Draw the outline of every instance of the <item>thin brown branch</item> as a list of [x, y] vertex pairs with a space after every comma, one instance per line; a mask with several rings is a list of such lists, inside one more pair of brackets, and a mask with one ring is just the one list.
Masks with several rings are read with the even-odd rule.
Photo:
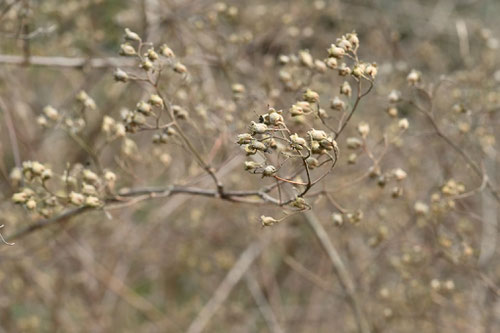
[[257, 279], [250, 269], [245, 276], [248, 288], [252, 295], [270, 331], [274, 333], [280, 333], [284, 332], [277, 319], [273, 311], [262, 290]]
[[52, 57], [48, 56], [31, 56], [27, 58], [17, 55], [0, 55], [0, 64], [23, 66], [27, 65], [51, 67], [73, 68], [78, 69], [86, 67], [94, 68], [123, 67], [135, 67], [138, 62], [134, 59], [119, 57], [96, 58], [74, 57], [68, 57], [56, 56]]
[[266, 247], [269, 242], [271, 233], [267, 233], [264, 237], [251, 243], [240, 256], [234, 265], [227, 274], [221, 283], [217, 288], [211, 298], [200, 311], [187, 330], [188, 333], [199, 333], [203, 332], [214, 315], [227, 299], [230, 293], [245, 274], [253, 263]]
[[323, 249], [328, 256], [332, 264], [335, 273], [344, 291], [354, 313], [359, 333], [368, 333], [371, 331], [367, 320], [361, 305], [360, 299], [357, 294], [353, 280], [340, 256], [330, 239], [326, 231], [321, 223], [312, 211], [307, 211], [304, 215], [307, 221], [313, 230], [315, 235], [318, 239]]

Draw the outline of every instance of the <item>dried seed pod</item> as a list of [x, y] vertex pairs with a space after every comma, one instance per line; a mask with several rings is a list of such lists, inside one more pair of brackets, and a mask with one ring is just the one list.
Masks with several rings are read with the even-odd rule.
[[277, 169], [272, 165], [268, 165], [264, 167], [263, 172], [263, 176], [271, 176], [276, 173]]
[[123, 29], [125, 30], [124, 39], [130, 41], [141, 41], [141, 40], [140, 36], [136, 33], [132, 31], [128, 28]]
[[279, 222], [279, 221], [272, 217], [262, 215], [260, 218], [261, 225], [264, 227], [270, 226]]
[[120, 82], [127, 82], [129, 78], [128, 74], [124, 71], [118, 68], [117, 68], [114, 73], [114, 77], [115, 81]]

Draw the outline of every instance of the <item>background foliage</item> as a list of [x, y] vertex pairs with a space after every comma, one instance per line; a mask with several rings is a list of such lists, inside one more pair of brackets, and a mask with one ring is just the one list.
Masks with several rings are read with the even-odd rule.
[[[40, 161], [60, 175], [68, 164], [98, 169], [90, 151], [106, 142], [101, 126], [105, 115], [119, 120], [122, 108], [133, 109], [138, 101], [153, 93], [140, 82], [118, 83], [113, 79], [114, 65], [93, 66], [87, 59], [117, 58], [125, 27], [158, 46], [166, 42], [190, 74], [164, 73], [162, 92], [189, 112], [189, 119], [181, 124], [192, 143], [212, 165], [227, 189], [254, 190], [275, 182], [244, 171], [245, 154], [236, 143], [236, 135], [247, 131], [248, 123], [272, 107], [286, 111], [302, 97], [305, 86], [317, 91], [332, 121], [339, 117], [327, 107], [344, 79], [333, 72], [308, 78], [299, 68], [294, 79], [302, 82], [297, 89], [286, 89], [280, 57], [307, 49], [315, 59], [325, 59], [327, 48], [344, 34], [356, 30], [360, 41], [359, 58], [377, 64], [378, 72], [373, 91], [363, 99], [338, 142], [341, 156], [334, 170], [311, 191], [308, 201], [349, 274], [353, 290], [340, 281], [338, 267], [303, 213], [295, 214], [270, 228], [260, 228], [260, 215], [282, 217], [284, 209], [275, 205], [239, 203], [186, 194], [130, 202], [108, 209], [89, 210], [14, 240], [15, 246], [0, 246], [0, 332], [176, 332], [192, 329], [199, 317], [207, 319], [205, 332], [344, 332], [367, 331], [380, 332], [495, 332], [500, 330], [500, 267], [498, 257], [498, 160], [500, 81], [497, 20], [500, 4], [492, 0], [389, 1], [375, 0], [337, 1], [245, 1], [91, 0], [68, 1], [0, 0], [0, 223], [5, 239], [44, 217], [12, 202], [11, 198], [22, 186], [10, 172], [26, 160]], [[126, 135], [134, 144], [124, 148], [124, 140], [113, 141], [99, 153], [99, 163], [116, 174], [116, 189], [179, 185], [213, 189], [213, 181], [180, 144], [154, 145], [149, 131]], [[95, 101], [96, 109], [84, 111], [86, 125], [75, 137], [57, 128], [43, 128], [37, 121], [47, 104], [70, 114], [78, 114], [79, 105], [75, 98], [82, 89]], [[367, 122], [371, 128], [363, 148], [349, 150], [347, 138], [358, 137], [357, 124]], [[417, 88], [408, 85], [407, 76], [413, 68], [422, 75]], [[357, 300], [369, 328], [363, 328], [352, 301]], [[401, 91], [401, 102], [391, 104], [387, 97], [394, 90]], [[231, 89], [236, 82], [246, 87], [243, 96], [236, 96]], [[228, 272], [241, 273], [233, 285], [224, 280]], [[31, 56], [49, 57], [50, 65], [27, 60]], [[399, 119], [409, 120], [409, 128], [399, 136]], [[407, 176], [395, 181], [392, 170], [401, 168]], [[67, 65], [66, 59], [82, 58], [82, 66]], [[136, 62], [125, 67], [139, 74]], [[331, 217], [342, 212], [343, 224]], [[375, 166], [370, 154], [382, 158]], [[397, 107], [397, 114], [389, 115], [389, 108]], [[385, 151], [384, 137], [392, 138]], [[218, 301], [216, 289], [226, 296]], [[348, 214], [363, 216], [359, 221]]]

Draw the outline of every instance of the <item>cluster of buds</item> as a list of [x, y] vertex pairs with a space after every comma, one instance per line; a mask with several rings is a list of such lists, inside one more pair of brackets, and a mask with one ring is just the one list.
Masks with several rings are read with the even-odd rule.
[[432, 290], [432, 291], [442, 293], [449, 293], [455, 290], [455, 285], [454, 281], [450, 279], [443, 281], [442, 281], [438, 279], [432, 279], [430, 282], [430, 286]]
[[52, 170], [48, 168], [41, 163], [37, 161], [26, 161], [22, 163], [22, 172], [25, 180], [29, 181], [38, 180], [44, 182], [49, 179], [53, 176]]
[[96, 104], [94, 100], [84, 91], [82, 89], [76, 96], [76, 100], [81, 103], [84, 109], [96, 110]]
[[312, 129], [307, 132], [309, 139], [309, 148], [313, 155], [314, 154], [322, 155], [327, 153], [327, 151], [334, 151], [336, 156], [339, 150], [337, 144], [332, 135], [327, 135], [326, 131], [320, 130]]
[[72, 205], [81, 207], [82, 206], [93, 208], [101, 207], [103, 204], [102, 197], [104, 197], [107, 191], [113, 191], [115, 186], [116, 174], [109, 170], [104, 170], [101, 176], [89, 169], [82, 169], [72, 175], [67, 172], [65, 172], [61, 178], [65, 184], [66, 189], [72, 189], [65, 198], [66, 202]]
[[[60, 121], [63, 117], [62, 115], [57, 109], [50, 105], [48, 105], [43, 108], [42, 113], [42, 114], [37, 117], [37, 121], [38, 125], [44, 128], [47, 128], [55, 125], [60, 122]], [[63, 124], [65, 123], [64, 121]]]
[[171, 126], [169, 126], [160, 133], [155, 133], [152, 138], [152, 142], [155, 144], [165, 144], [169, 142], [170, 138], [171, 137], [175, 136], [177, 133], [175, 129]]
[[136, 105], [135, 109], [132, 111], [125, 109], [122, 110], [121, 115], [126, 131], [133, 133], [142, 128], [147, 126], [147, 119], [151, 117], [158, 117], [159, 112], [164, 108], [164, 103], [162, 98], [158, 95], [152, 94], [148, 101], [139, 101]]
[[35, 192], [29, 188], [25, 188], [21, 191], [13, 194], [12, 199], [13, 202], [17, 204], [21, 204], [25, 206], [28, 210], [34, 210], [37, 206], [37, 199], [35, 195]]
[[[176, 59], [175, 54], [169, 46], [165, 44], [160, 47], [159, 50], [155, 50], [154, 47], [149, 47], [147, 50], [143, 51], [144, 46], [151, 44], [149, 43], [144, 43], [139, 35], [126, 27], [124, 35], [124, 42], [120, 47], [120, 56], [137, 57], [140, 62], [138, 66], [146, 72], [160, 72], [164, 65], [169, 65], [174, 72], [181, 74], [187, 73], [187, 69], [186, 66]], [[114, 76], [115, 80], [119, 82], [126, 82], [131, 78], [128, 73], [121, 69], [116, 69]]]
[[[102, 206], [103, 200], [107, 193], [113, 193], [116, 181], [116, 175], [111, 171], [105, 170], [101, 176], [89, 169], [84, 168], [79, 165], [74, 166], [72, 173], [68, 168], [60, 177], [54, 176], [53, 172], [48, 168], [39, 162], [35, 161], [25, 161], [21, 170], [19, 170], [17, 177], [21, 177], [25, 182], [26, 187], [12, 196], [12, 202], [22, 205], [30, 211], [36, 211], [41, 215], [47, 217], [51, 216], [53, 212], [68, 205], [82, 206], [94, 208]], [[51, 179], [55, 179], [49, 184], [46, 182]], [[53, 190], [49, 187], [57, 187]]]
[[84, 91], [80, 91], [75, 98], [80, 105], [77, 112], [69, 113], [71, 112], [59, 112], [57, 109], [50, 105], [44, 107], [41, 115], [37, 117], [37, 122], [41, 127], [46, 128], [57, 125], [72, 133], [79, 133], [85, 128], [86, 122], [82, 115], [85, 110], [95, 110], [97, 106], [94, 100]]
[[126, 133], [126, 128], [124, 127], [126, 126], [121, 123], [117, 122], [112, 118], [108, 116], [104, 116], [103, 119], [101, 127], [102, 130], [105, 134], [108, 140], [114, 139], [115, 138], [124, 137]]
[[464, 184], [461, 183], [454, 180], [455, 179], [450, 179], [442, 186], [441, 191], [444, 195], [449, 196], [456, 196], [461, 194], [465, 192], [465, 188]]
[[[304, 69], [312, 73], [326, 74], [328, 69], [337, 71], [340, 76], [348, 76], [352, 75], [356, 80], [365, 79], [369, 81], [373, 81], [377, 75], [378, 69], [376, 63], [367, 63], [360, 61], [357, 56], [357, 52], [359, 47], [359, 40], [356, 33], [352, 32], [344, 35], [327, 49], [328, 56], [324, 59], [315, 59], [308, 50], [300, 50], [297, 54], [285, 55], [280, 55], [278, 60], [280, 64], [286, 67], [281, 70], [279, 75], [280, 79], [288, 90], [295, 90], [303, 86], [303, 78], [304, 74], [300, 70]], [[346, 96], [350, 96], [351, 90], [344, 84], [342, 88], [343, 92]], [[350, 66], [344, 60], [347, 59], [352, 60], [353, 64]]]
[[[341, 76], [352, 75], [357, 78], [364, 78], [372, 81], [376, 76], [378, 72], [377, 65], [374, 63], [366, 63], [357, 61], [357, 56], [356, 55], [359, 45], [359, 40], [356, 33], [352, 32], [345, 35], [337, 39], [335, 43], [330, 46], [327, 51], [328, 53], [328, 59], [325, 60], [325, 64], [332, 69], [338, 69]], [[342, 60], [347, 56], [356, 59], [354, 66], [351, 69], [345, 62], [337, 63]]]

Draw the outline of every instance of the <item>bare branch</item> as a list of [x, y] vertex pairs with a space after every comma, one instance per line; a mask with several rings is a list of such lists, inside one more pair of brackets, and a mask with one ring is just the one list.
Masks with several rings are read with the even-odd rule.
[[187, 333], [200, 333], [204, 331], [210, 320], [213, 316], [226, 300], [233, 289], [245, 274], [252, 264], [258, 257], [265, 248], [269, 242], [271, 234], [267, 233], [263, 238], [255, 241], [248, 246], [231, 269], [218, 287], [209, 301], [205, 305], [191, 324], [187, 330]]
[[321, 245], [331, 261], [335, 273], [346, 294], [348, 300], [353, 310], [358, 328], [359, 333], [369, 333], [370, 329], [359, 299], [356, 293], [354, 282], [340, 256], [330, 239], [325, 229], [312, 211], [309, 211], [303, 214], [313, 230]]

